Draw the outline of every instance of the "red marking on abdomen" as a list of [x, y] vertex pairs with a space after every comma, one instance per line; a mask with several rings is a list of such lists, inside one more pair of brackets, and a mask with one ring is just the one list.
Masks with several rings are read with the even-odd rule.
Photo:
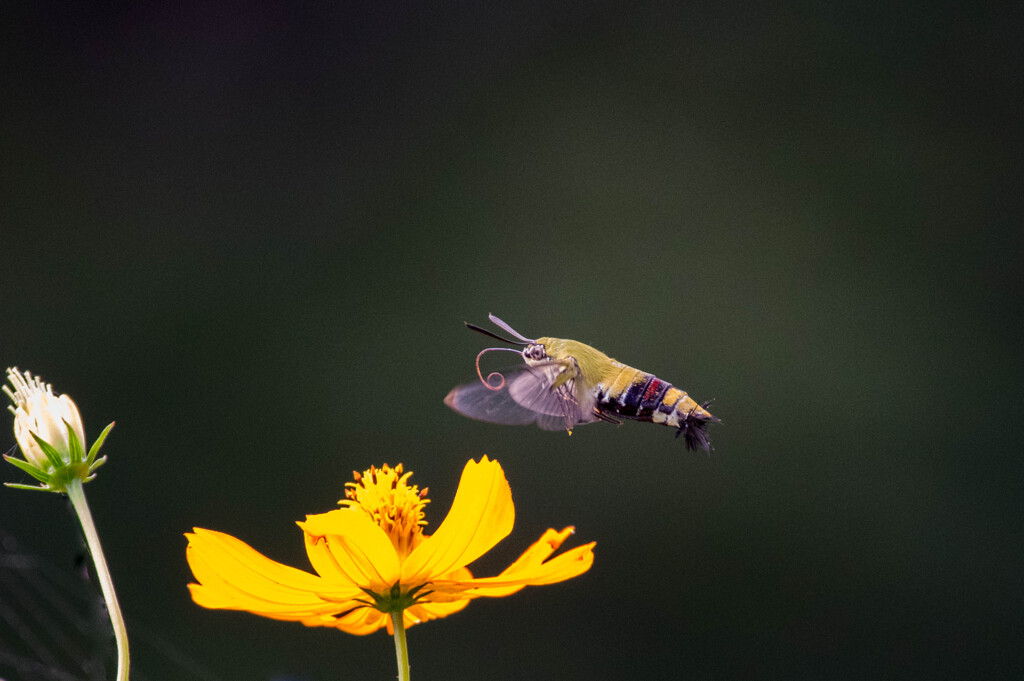
[[649, 400], [658, 390], [662, 382], [659, 378], [653, 377], [644, 394], [642, 398], [641, 402], [645, 402]]

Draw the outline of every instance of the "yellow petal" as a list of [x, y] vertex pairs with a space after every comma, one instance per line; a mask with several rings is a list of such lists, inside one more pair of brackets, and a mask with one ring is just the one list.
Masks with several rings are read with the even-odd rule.
[[502, 572], [501, 576], [507, 576], [518, 572], [532, 569], [539, 565], [558, 549], [575, 531], [574, 526], [568, 526], [559, 531], [550, 528], [544, 532], [541, 538], [533, 544], [511, 565]]
[[[390, 621], [390, 617], [383, 613], [370, 607], [364, 607], [353, 611], [322, 625], [334, 627], [344, 632], [356, 635], [366, 635], [374, 632], [387, 625]], [[308, 626], [322, 626], [319, 624], [312, 624], [304, 622]]]
[[484, 456], [479, 463], [470, 460], [464, 469], [451, 510], [436, 532], [421, 543], [409, 556], [402, 567], [402, 584], [411, 586], [429, 581], [435, 577], [468, 564], [483, 554], [511, 532], [514, 520], [514, 508], [509, 487], [500, 465]]
[[471, 600], [467, 598], [463, 598], [459, 600], [447, 602], [426, 602], [412, 606], [406, 610], [406, 613], [416, 620], [418, 623], [445, 617], [460, 611], [466, 607]]
[[[185, 534], [189, 541], [186, 557], [199, 584], [190, 584], [189, 588], [196, 603], [204, 607], [243, 610], [278, 618], [295, 619], [315, 614], [343, 611], [358, 604], [351, 600], [363, 597], [362, 592], [353, 585], [328, 583], [322, 578], [269, 559], [234, 537], [220, 532], [195, 527], [194, 533]], [[331, 594], [331, 602], [320, 597], [322, 593]]]
[[552, 559], [546, 560], [574, 530], [568, 526], [560, 532], [550, 529], [507, 569], [497, 576], [488, 578], [435, 580], [432, 586], [436, 593], [459, 593], [468, 598], [483, 596], [490, 597], [507, 596], [529, 585], [539, 585], [555, 583], [580, 575], [591, 567], [594, 558], [593, 553], [594, 542], [572, 549]]
[[385, 593], [400, 577], [400, 563], [393, 545], [385, 532], [360, 510], [346, 508], [308, 516], [306, 521], [297, 523], [305, 533], [307, 554], [316, 572], [331, 581], [354, 584], [378, 593]]
[[[469, 598], [459, 590], [449, 590], [439, 591], [434, 589], [434, 583], [424, 588], [420, 598], [422, 602], [434, 604], [446, 604], [458, 601], [463, 601]], [[473, 575], [468, 568], [460, 568], [438, 577], [437, 580], [443, 583], [462, 583], [467, 582], [473, 579]]]

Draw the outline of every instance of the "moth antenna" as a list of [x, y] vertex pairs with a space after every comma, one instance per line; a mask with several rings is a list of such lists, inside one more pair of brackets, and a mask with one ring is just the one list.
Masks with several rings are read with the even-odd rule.
[[492, 314], [489, 314], [489, 319], [494, 323], [526, 344], [535, 343], [535, 339], [530, 339], [526, 338], [517, 332], [506, 323], [499, 318]]
[[515, 345], [526, 345], [529, 343], [506, 339], [492, 332], [475, 325], [468, 322], [463, 322], [467, 327], [473, 330], [503, 342]]
[[[476, 368], [478, 376], [485, 387], [490, 390], [495, 391], [499, 391], [505, 386], [505, 377], [499, 372], [491, 372], [485, 380], [480, 369], [480, 359], [483, 354], [490, 351], [507, 351], [521, 354], [520, 351], [509, 348], [499, 348], [487, 348], [479, 352], [476, 358]], [[496, 386], [490, 381], [496, 376], [501, 381]]]

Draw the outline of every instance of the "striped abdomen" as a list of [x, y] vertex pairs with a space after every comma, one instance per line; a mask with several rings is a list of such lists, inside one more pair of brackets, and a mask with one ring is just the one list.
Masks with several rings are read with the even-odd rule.
[[706, 410], [707, 402], [703, 405], [697, 403], [685, 392], [651, 374], [614, 362], [618, 372], [610, 376], [608, 381], [597, 385], [597, 409], [606, 414], [630, 419], [664, 424], [678, 429], [677, 436], [684, 435], [689, 449], [702, 448], [708, 450], [709, 444], [705, 429], [708, 423], [719, 420]]

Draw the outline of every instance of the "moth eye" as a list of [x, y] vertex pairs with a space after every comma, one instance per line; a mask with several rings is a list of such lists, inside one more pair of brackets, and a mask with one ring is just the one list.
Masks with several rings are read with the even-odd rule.
[[537, 345], [530, 347], [527, 351], [527, 356], [531, 359], [537, 360], [542, 359], [546, 356], [543, 346]]

